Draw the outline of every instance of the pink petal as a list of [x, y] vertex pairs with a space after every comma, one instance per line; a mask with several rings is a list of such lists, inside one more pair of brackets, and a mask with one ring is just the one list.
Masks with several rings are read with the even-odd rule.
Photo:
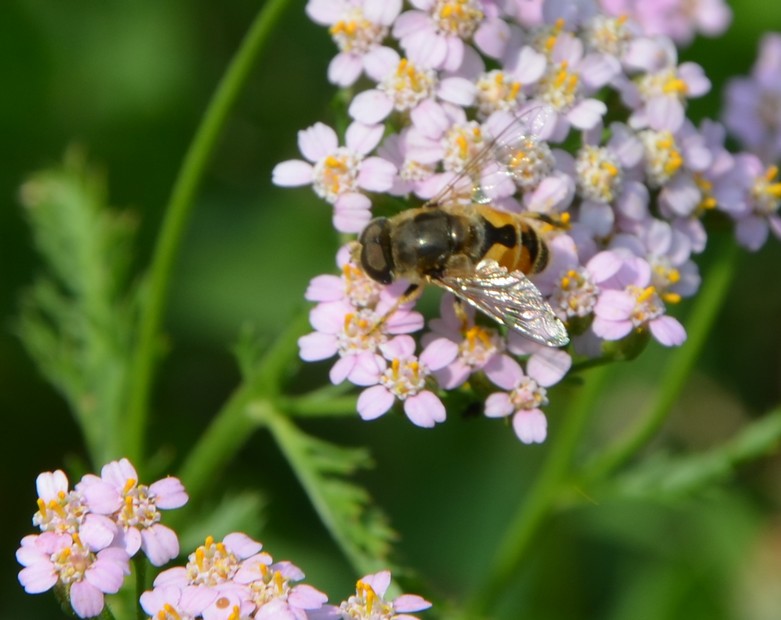
[[83, 542], [93, 551], [98, 551], [110, 545], [117, 533], [117, 526], [115, 522], [107, 516], [96, 514], [88, 514], [80, 529], [79, 533]]
[[384, 357], [387, 359], [392, 359], [397, 358], [402, 359], [410, 357], [414, 354], [416, 345], [415, 341], [412, 337], [405, 335], [398, 336], [380, 346]]
[[83, 495], [91, 511], [95, 513], [105, 515], [112, 514], [122, 506], [122, 500], [119, 491], [122, 487], [119, 487], [93, 475], [85, 475], [77, 486], [78, 491]]
[[594, 99], [585, 99], [574, 106], [566, 116], [570, 123], [575, 127], [579, 129], [586, 130], [594, 128], [601, 120], [607, 111], [607, 106], [601, 101]]
[[437, 338], [427, 345], [420, 355], [420, 360], [432, 371], [440, 370], [452, 362], [458, 354], [459, 348], [457, 344], [446, 338]]
[[314, 332], [301, 337], [298, 341], [299, 354], [302, 360], [307, 361], [317, 361], [330, 358], [337, 353], [338, 346], [336, 337], [332, 334], [326, 334], [318, 332]]
[[339, 145], [336, 132], [329, 126], [319, 122], [306, 129], [298, 132], [298, 142], [300, 151], [309, 162], [316, 162], [329, 155], [337, 149]]
[[382, 385], [376, 385], [365, 390], [359, 395], [357, 403], [357, 409], [361, 418], [365, 420], [373, 420], [385, 414], [391, 407], [395, 401], [395, 397]]
[[421, 611], [430, 608], [433, 604], [417, 595], [405, 594], [400, 596], [393, 601], [393, 607], [395, 612], [410, 612]]
[[485, 403], [485, 415], [490, 418], [505, 417], [513, 413], [515, 409], [508, 394], [504, 392], [497, 392], [488, 396]]
[[393, 108], [393, 102], [385, 93], [376, 89], [372, 89], [360, 93], [354, 97], [349, 107], [348, 112], [351, 117], [359, 121], [370, 125], [378, 123], [385, 119], [391, 112]]
[[595, 308], [595, 314], [602, 319], [612, 321], [623, 321], [629, 319], [635, 307], [635, 301], [633, 297], [624, 291], [610, 290], [604, 290], [600, 295]]
[[179, 543], [176, 534], [169, 528], [158, 523], [149, 528], [145, 528], [141, 533], [142, 539], [142, 548], [152, 565], [157, 566], [161, 566], [170, 560], [178, 556], [179, 552]]
[[186, 504], [189, 498], [181, 481], [177, 477], [169, 476], [149, 485], [150, 492], [156, 496], [155, 503], [158, 508], [165, 510], [178, 508]]
[[244, 559], [260, 552], [262, 548], [262, 544], [254, 540], [244, 533], [238, 532], [227, 534], [222, 540], [228, 549], [242, 559]]
[[512, 423], [515, 433], [524, 444], [541, 443], [545, 440], [547, 433], [547, 419], [540, 409], [533, 409], [526, 411], [519, 411], [513, 418]]
[[376, 573], [364, 576], [361, 580], [362, 581], [370, 586], [380, 598], [384, 597], [386, 591], [390, 584], [391, 574], [387, 569]]
[[368, 125], [358, 122], [353, 122], [348, 127], [346, 131], [345, 140], [346, 146], [351, 150], [361, 155], [365, 155], [372, 151], [379, 143], [383, 135], [385, 129], [383, 125]]
[[70, 602], [76, 614], [82, 618], [90, 618], [99, 615], [104, 606], [104, 594], [97, 588], [85, 581], [79, 581], [73, 583], [70, 590]]
[[357, 182], [359, 187], [367, 191], [382, 192], [389, 190], [392, 186], [397, 172], [396, 166], [390, 162], [379, 157], [369, 157], [363, 161], [358, 175]]
[[594, 333], [602, 339], [611, 341], [618, 340], [628, 335], [632, 328], [632, 321], [616, 321], [606, 320], [596, 316], [593, 321], [591, 326]]
[[649, 328], [655, 339], [661, 344], [665, 346], [679, 346], [685, 342], [687, 336], [685, 330], [678, 320], [673, 317], [664, 315], [649, 322]]
[[45, 560], [26, 567], [19, 572], [18, 578], [20, 583], [28, 594], [38, 594], [49, 590], [57, 583], [58, 577], [51, 562]]
[[36, 480], [36, 487], [38, 497], [46, 501], [57, 499], [59, 492], [67, 493], [68, 489], [68, 480], [65, 474], [62, 470], [57, 470], [53, 472], [46, 472], [39, 474]]
[[313, 177], [313, 169], [312, 165], [301, 160], [289, 160], [280, 163], [275, 166], [272, 172], [272, 181], [275, 185], [285, 187], [291, 187], [307, 185], [312, 183]]
[[473, 82], [465, 78], [457, 77], [450, 77], [442, 80], [437, 91], [437, 95], [444, 101], [461, 106], [470, 106], [474, 101], [476, 94], [476, 88]]
[[354, 54], [346, 53], [339, 53], [330, 61], [327, 71], [327, 75], [329, 82], [338, 86], [347, 87], [355, 83], [360, 76], [363, 67], [363, 63], [361, 57]]
[[446, 418], [446, 411], [444, 406], [438, 397], [431, 392], [426, 390], [418, 394], [407, 399], [404, 404], [404, 411], [408, 418], [415, 424], [420, 427], [429, 428], [440, 422], [444, 422]]
[[[487, 376], [494, 384], [503, 389], [510, 390], [516, 386], [524, 374], [518, 362], [506, 355], [495, 355], [485, 366], [483, 369]], [[508, 415], [506, 413], [501, 415]]]
[[334, 205], [333, 220], [333, 224], [338, 231], [348, 233], [356, 233], [360, 232], [364, 229], [371, 219], [370, 202], [368, 198], [362, 194], [352, 193], [343, 194], [339, 197]]
[[288, 596], [288, 600], [290, 604], [297, 608], [311, 610], [318, 609], [329, 600], [327, 596], [313, 587], [305, 584], [301, 584], [292, 588]]
[[543, 387], [549, 387], [559, 382], [568, 372], [572, 364], [572, 358], [564, 351], [551, 348], [547, 348], [539, 351], [530, 357], [527, 363], [527, 374]]
[[346, 355], [338, 359], [329, 371], [329, 379], [333, 385], [337, 385], [343, 382], [353, 370], [357, 360], [357, 356], [353, 355]]

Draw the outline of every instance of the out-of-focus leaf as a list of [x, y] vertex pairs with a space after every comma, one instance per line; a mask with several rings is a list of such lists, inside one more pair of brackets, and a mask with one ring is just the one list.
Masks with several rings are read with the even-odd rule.
[[266, 412], [263, 417], [322, 521], [357, 572], [363, 574], [390, 567], [388, 557], [391, 541], [395, 535], [382, 512], [373, 504], [367, 491], [345, 478], [372, 465], [367, 449], [345, 448], [307, 435], [285, 417], [275, 412]]

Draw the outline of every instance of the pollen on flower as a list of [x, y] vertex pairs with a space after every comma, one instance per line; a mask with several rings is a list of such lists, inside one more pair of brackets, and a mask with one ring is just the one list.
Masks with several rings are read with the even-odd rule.
[[579, 152], [575, 165], [578, 187], [582, 196], [586, 199], [606, 203], [612, 202], [620, 188], [623, 176], [618, 158], [610, 152], [607, 148], [585, 145]]
[[680, 271], [675, 267], [670, 264], [669, 258], [663, 256], [661, 257], [656, 257], [650, 261], [652, 269], [652, 285], [658, 291], [662, 291], [662, 298], [669, 303], [677, 303], [680, 299], [680, 295], [668, 292], [666, 290], [680, 281], [681, 277]]
[[342, 332], [337, 336], [339, 356], [349, 355], [364, 351], [376, 351], [380, 345], [387, 341], [387, 336], [382, 329], [378, 328], [382, 317], [378, 316], [372, 309], [365, 308], [346, 314], [344, 318], [344, 327]]
[[65, 584], [69, 584], [83, 580], [87, 569], [96, 561], [96, 556], [85, 547], [77, 535], [73, 534], [73, 544], [58, 551], [51, 558], [52, 563], [61, 583]]
[[530, 189], [536, 187], [543, 179], [551, 174], [555, 167], [555, 160], [551, 150], [546, 142], [527, 138], [515, 145], [512, 152], [501, 158], [508, 171], [521, 189]]
[[543, 27], [539, 28], [533, 36], [532, 43], [535, 49], [543, 53], [549, 58], [558, 40], [560, 33], [564, 30], [565, 22], [564, 18], [558, 18], [553, 25]]
[[342, 18], [331, 26], [329, 30], [334, 41], [342, 52], [364, 54], [371, 50], [374, 46], [379, 45], [388, 33], [388, 27], [370, 21], [365, 17], [361, 6], [351, 8]]
[[390, 616], [393, 610], [393, 606], [389, 603], [385, 602], [382, 597], [378, 596], [370, 584], [360, 580], [356, 584], [356, 594], [350, 597], [342, 603], [340, 609], [350, 617], [359, 620], [383, 619]]
[[509, 393], [510, 400], [516, 411], [538, 409], [548, 404], [547, 390], [530, 377], [526, 376], [520, 379], [520, 383]]
[[754, 199], [754, 210], [758, 213], [764, 215], [769, 215], [774, 213], [778, 210], [781, 203], [781, 183], [777, 179], [779, 171], [778, 166], [770, 166], [762, 176], [758, 176], [755, 181], [752, 190], [752, 196]]
[[145, 485], [136, 485], [134, 480], [130, 481], [132, 485], [125, 484], [125, 494], [123, 507], [119, 512], [117, 516], [118, 523], [125, 527], [136, 527], [145, 528], [150, 527], [161, 520], [160, 512], [157, 509], [154, 496], [150, 495], [149, 488]]
[[622, 56], [633, 36], [627, 24], [628, 19], [625, 15], [614, 17], [600, 14], [592, 18], [586, 25], [584, 36], [586, 44], [591, 48], [602, 53], [617, 57]]
[[496, 69], [481, 75], [476, 82], [477, 94], [477, 104], [480, 115], [486, 117], [496, 111], [503, 110], [509, 110], [515, 108], [520, 100], [522, 84], [517, 81], [510, 79], [504, 71]]
[[259, 569], [261, 573], [261, 578], [253, 581], [249, 585], [254, 603], [260, 608], [271, 600], [281, 598], [286, 598], [291, 589], [288, 578], [287, 580], [280, 571], [274, 569], [264, 564], [260, 564]]
[[221, 542], [215, 544], [214, 537], [208, 536], [203, 545], [199, 547], [189, 556], [186, 568], [186, 574], [191, 585], [201, 585], [214, 586], [229, 580], [239, 568], [239, 559]]
[[599, 292], [598, 288], [593, 282], [587, 270], [580, 266], [574, 269], [569, 269], [560, 276], [558, 284], [553, 293], [550, 300], [552, 306], [561, 319], [565, 320], [570, 317], [585, 317], [592, 313], [596, 304]]
[[569, 65], [568, 61], [562, 61], [550, 69], [542, 78], [539, 83], [538, 94], [539, 99], [548, 104], [559, 112], [568, 110], [575, 104], [580, 80], [578, 74], [569, 70]]
[[345, 287], [345, 295], [353, 305], [359, 308], [374, 307], [379, 300], [380, 294], [382, 287], [381, 285], [367, 276], [362, 269], [349, 262], [342, 267], [342, 275]]
[[361, 158], [344, 147], [340, 147], [336, 151], [317, 162], [314, 167], [313, 176], [313, 187], [317, 195], [331, 203], [335, 202], [339, 196], [347, 192], [355, 191], [358, 186], [357, 181]]
[[638, 89], [645, 99], [649, 99], [656, 96], [665, 95], [673, 96], [682, 101], [689, 95], [689, 86], [686, 81], [679, 77], [677, 68], [674, 67], [655, 73], [646, 74], [637, 79], [637, 83]]
[[459, 345], [459, 357], [465, 364], [473, 368], [483, 368], [491, 358], [505, 349], [505, 344], [496, 329], [486, 328], [478, 325], [474, 325], [465, 330], [464, 338]]
[[473, 121], [465, 124], [458, 124], [448, 129], [443, 139], [445, 150], [443, 161], [444, 169], [450, 172], [461, 172], [469, 161], [479, 152], [483, 142], [483, 135], [479, 124]]
[[450, 36], [454, 36], [464, 39], [470, 38], [485, 17], [480, 4], [477, 0], [438, 0], [434, 6], [432, 12], [439, 33]]
[[390, 366], [386, 369], [380, 378], [380, 383], [385, 387], [400, 400], [404, 400], [421, 392], [425, 387], [426, 379], [430, 373], [426, 366], [414, 356], [403, 360], [395, 357], [391, 362]]
[[699, 202], [695, 210], [696, 215], [700, 215], [709, 210], [713, 210], [718, 206], [718, 202], [713, 193], [713, 183], [699, 173], [696, 173], [692, 175], [694, 181], [700, 191], [701, 197]]
[[88, 511], [88, 507], [80, 493], [73, 491], [67, 492], [59, 491], [56, 497], [47, 502], [40, 497], [37, 501], [39, 510], [33, 516], [33, 524], [38, 527], [44, 532], [49, 531], [60, 534], [77, 532]]
[[413, 108], [433, 94], [436, 82], [435, 71], [428, 69], [419, 69], [407, 59], [403, 58], [399, 62], [395, 71], [391, 72], [379, 85], [379, 89], [385, 92], [391, 99], [396, 110], [402, 112]]
[[664, 314], [665, 308], [663, 303], [655, 287], [652, 284], [644, 288], [632, 285], [630, 285], [627, 290], [635, 297], [635, 307], [631, 315], [632, 324], [637, 328], [643, 327], [653, 320]]
[[645, 153], [645, 171], [648, 182], [651, 187], [659, 187], [663, 185], [673, 177], [683, 165], [683, 158], [677, 146], [674, 136], [668, 131], [643, 130], [637, 134], [643, 145]]

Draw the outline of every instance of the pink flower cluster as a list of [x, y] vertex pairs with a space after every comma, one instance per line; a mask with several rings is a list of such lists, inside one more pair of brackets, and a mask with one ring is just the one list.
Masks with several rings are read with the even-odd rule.
[[[431, 320], [417, 347], [411, 334], [423, 328], [423, 318], [401, 299], [403, 282], [383, 288], [365, 276], [343, 248], [338, 258], [342, 276], [317, 276], [306, 293], [317, 305], [310, 316], [314, 332], [300, 339], [301, 357], [309, 362], [337, 357], [329, 378], [336, 384], [346, 380], [364, 388], [357, 403], [363, 419], [380, 417], [398, 402], [413, 423], [427, 428], [446, 419], [442, 393], [468, 385], [483, 399], [487, 417], [512, 416], [515, 431], [524, 443], [544, 440], [546, 390], [566, 376], [573, 355], [595, 357], [616, 346], [635, 347], [649, 335], [664, 346], [678, 346], [687, 339], [682, 323], [668, 314], [668, 307], [696, 293], [701, 281], [694, 257], [705, 249], [708, 235], [702, 219], [714, 211], [734, 222], [739, 243], [754, 250], [762, 245], [770, 232], [781, 235], [781, 185], [776, 168], [747, 153], [731, 154], [724, 146], [725, 128], [708, 119], [696, 125], [686, 117], [688, 100], [707, 94], [712, 86], [700, 65], [679, 61], [675, 41], [685, 41], [696, 31], [715, 33], [725, 28], [731, 15], [721, 0], [645, 2], [576, 0], [410, 0], [407, 7], [397, 0], [308, 0], [307, 14], [328, 29], [339, 49], [327, 75], [335, 85], [357, 89], [348, 109], [351, 120], [343, 147], [332, 129], [320, 123], [299, 133], [299, 146], [306, 160], [288, 160], [274, 167], [273, 182], [285, 186], [310, 185], [334, 207], [334, 227], [342, 233], [360, 232], [371, 219], [371, 192], [403, 197], [416, 207], [456, 180], [474, 181], [476, 195], [496, 209], [533, 214], [551, 224], [540, 227], [552, 255], [546, 270], [531, 278], [568, 329], [572, 343], [568, 352], [536, 350], [517, 336], [483, 324], [469, 311], [443, 300], [441, 318]], [[733, 87], [734, 100], [755, 103], [755, 93], [777, 94], [781, 44], [769, 38], [752, 82]], [[736, 110], [729, 116], [745, 135], [767, 140], [768, 132], [753, 125], [759, 113]], [[468, 163], [488, 151], [487, 165], [475, 175]]]
[[148, 486], [140, 484], [135, 470], [126, 458], [103, 466], [100, 478], [89, 473], [70, 491], [67, 476], [60, 470], [40, 474], [37, 479], [38, 509], [33, 518], [33, 523], [43, 533], [24, 537], [16, 556], [23, 568], [19, 574], [20, 582], [27, 593], [41, 593], [56, 587], [61, 588], [80, 618], [96, 617], [104, 608], [104, 595], [118, 592], [129, 572], [129, 559], [142, 549], [153, 565], [160, 566], [179, 554], [178, 539], [173, 531], [160, 523], [160, 510], [178, 508], [185, 504], [188, 498], [179, 480], [172, 477], [165, 478]]
[[415, 620], [412, 616], [394, 615], [398, 612], [425, 610], [431, 604], [417, 595], [405, 595], [386, 603], [382, 598], [390, 582], [390, 573], [386, 571], [365, 577], [358, 581], [358, 594], [337, 606], [326, 605], [327, 596], [308, 584], [295, 583], [304, 579], [304, 572], [288, 561], [275, 562], [268, 553], [262, 550], [262, 544], [241, 533], [230, 533], [220, 543], [210, 537], [188, 557], [187, 566], [167, 569], [155, 578], [153, 590], [142, 593], [140, 601], [143, 608], [153, 618], [184, 618], [210, 620], [237, 620], [241, 618], [260, 620], [353, 620], [357, 619], [376, 620]]

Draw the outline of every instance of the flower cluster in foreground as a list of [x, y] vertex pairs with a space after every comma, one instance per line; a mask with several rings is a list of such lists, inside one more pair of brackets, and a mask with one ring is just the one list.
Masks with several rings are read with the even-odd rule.
[[[134, 467], [126, 458], [104, 465], [100, 477], [87, 473], [72, 491], [63, 471], [44, 472], [37, 477], [38, 507], [32, 522], [42, 533], [24, 537], [16, 557], [23, 567], [18, 578], [27, 593], [40, 593], [53, 589], [80, 619], [99, 616], [106, 606], [105, 595], [119, 592], [130, 572], [129, 560], [141, 549], [153, 566], [161, 566], [179, 555], [178, 538], [173, 531], [160, 523], [160, 510], [182, 507], [189, 499], [179, 479], [170, 476], [148, 486], [139, 483]], [[187, 565], [166, 569], [155, 577], [154, 588], [140, 595], [140, 606], [151, 620], [417, 620], [406, 612], [423, 611], [432, 605], [418, 595], [402, 595], [392, 601], [383, 598], [392, 578], [389, 571], [363, 576], [356, 584], [356, 594], [337, 606], [327, 605], [328, 596], [303, 582], [304, 573], [290, 561], [274, 561], [259, 542], [240, 532], [234, 532], [217, 541], [210, 537], [188, 557]]]
[[[679, 61], [677, 43], [689, 41], [695, 32], [721, 33], [731, 18], [723, 1], [643, 3], [583, 0], [515, 2], [484, 0], [412, 0], [409, 5], [381, 0], [308, 0], [307, 14], [328, 29], [340, 51], [329, 65], [329, 81], [356, 90], [348, 109], [351, 120], [343, 145], [334, 130], [321, 123], [299, 132], [299, 147], [306, 160], [283, 161], [272, 171], [276, 185], [308, 186], [333, 206], [333, 225], [340, 233], [360, 233], [372, 219], [370, 193], [385, 194], [384, 202], [417, 207], [435, 198], [437, 205], [471, 200], [535, 218], [552, 257], [546, 269], [531, 278], [572, 337], [567, 350], [541, 350], [444, 298], [441, 316], [426, 323], [403, 295], [403, 281], [384, 288], [366, 276], [344, 248], [336, 259], [342, 275], [315, 277], [305, 296], [317, 304], [310, 316], [314, 331], [299, 341], [303, 360], [336, 359], [329, 377], [334, 384], [348, 381], [363, 388], [357, 410], [363, 419], [378, 418], [398, 403], [413, 423], [427, 428], [445, 420], [444, 392], [463, 388], [484, 401], [485, 416], [512, 416], [516, 435], [526, 444], [545, 440], [547, 390], [566, 376], [573, 356], [592, 358], [623, 351], [624, 358], [637, 354], [651, 337], [663, 346], [679, 346], [687, 339], [683, 325], [667, 312], [678, 302], [697, 293], [701, 280], [695, 260], [709, 241], [704, 220], [719, 219], [733, 223], [738, 243], [754, 251], [764, 243], [770, 230], [781, 237], [781, 183], [774, 163], [750, 153], [731, 154], [725, 147], [726, 129], [710, 119], [695, 125], [687, 116], [688, 101], [708, 93], [712, 85], [699, 64]], [[767, 132], [748, 104], [777, 115], [781, 79], [781, 42], [768, 37], [753, 78], [731, 86], [733, 105], [726, 121], [747, 143], [775, 159], [781, 151], [776, 115], [774, 132]]]
[[33, 518], [33, 523], [42, 533], [23, 537], [16, 559], [25, 567], [19, 573], [20, 582], [27, 593], [41, 593], [57, 587], [80, 618], [96, 617], [104, 608], [104, 595], [118, 592], [129, 572], [129, 561], [140, 549], [154, 566], [161, 566], [179, 554], [178, 538], [172, 530], [160, 523], [160, 511], [182, 507], [189, 500], [180, 481], [170, 476], [150, 485], [140, 484], [135, 470], [127, 458], [104, 465], [100, 477], [88, 473], [71, 491], [66, 474], [60, 470], [40, 474], [37, 479], [38, 509]]

